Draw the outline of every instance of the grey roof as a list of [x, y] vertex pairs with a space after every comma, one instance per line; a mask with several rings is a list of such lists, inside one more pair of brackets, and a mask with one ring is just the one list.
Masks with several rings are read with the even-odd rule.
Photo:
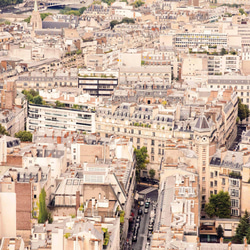
[[70, 25], [70, 23], [64, 22], [59, 22], [47, 21], [43, 21], [42, 24], [42, 28], [45, 29], [57, 29], [68, 28]]
[[204, 131], [209, 131], [210, 129], [210, 127], [208, 123], [207, 118], [203, 115], [201, 115], [198, 119], [196, 123], [194, 128], [195, 130]]

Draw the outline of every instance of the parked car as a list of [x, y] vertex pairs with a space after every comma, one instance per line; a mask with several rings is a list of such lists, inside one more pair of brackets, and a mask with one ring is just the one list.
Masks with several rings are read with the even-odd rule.
[[141, 221], [141, 217], [139, 216], [137, 216], [136, 219], [136, 223]]
[[150, 230], [147, 235], [147, 240], [150, 240], [152, 236], [152, 232]]
[[142, 213], [142, 209], [139, 209], [138, 211], [138, 215], [142, 215], [143, 211]]
[[150, 204], [151, 203], [147, 202], [145, 204], [145, 208], [149, 208]]
[[140, 222], [136, 222], [135, 227], [139, 227], [138, 228], [140, 227]]
[[133, 235], [132, 240], [132, 242], [136, 242], [137, 240], [137, 235]]
[[144, 201], [140, 201], [138, 202], [140, 206], [143, 206], [144, 205]]
[[147, 214], [148, 212], [148, 208], [145, 208], [144, 213]]

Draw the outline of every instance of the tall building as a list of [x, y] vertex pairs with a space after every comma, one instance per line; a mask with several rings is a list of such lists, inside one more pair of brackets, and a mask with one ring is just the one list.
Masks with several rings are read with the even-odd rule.
[[35, 0], [34, 5], [34, 9], [32, 13], [30, 22], [32, 26], [32, 30], [34, 30], [32, 31], [42, 29], [42, 20], [40, 14], [38, 10], [37, 1]]

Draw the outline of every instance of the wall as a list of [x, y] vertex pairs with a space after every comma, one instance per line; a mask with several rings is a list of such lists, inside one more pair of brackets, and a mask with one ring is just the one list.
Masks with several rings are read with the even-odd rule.
[[16, 237], [16, 195], [15, 193], [11, 193], [7, 192], [9, 193], [0, 193], [0, 238], [3, 237]]

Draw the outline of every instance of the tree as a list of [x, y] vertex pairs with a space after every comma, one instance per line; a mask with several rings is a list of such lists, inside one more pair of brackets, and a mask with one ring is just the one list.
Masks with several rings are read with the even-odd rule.
[[243, 241], [244, 237], [248, 236], [247, 240], [249, 241], [250, 239], [250, 230], [249, 219], [249, 215], [247, 211], [246, 210], [243, 217], [241, 217], [240, 222], [236, 230], [236, 233], [234, 237], [233, 238], [233, 242], [238, 243], [243, 243]]
[[242, 102], [240, 98], [238, 98], [238, 116], [240, 120], [241, 121], [248, 117], [249, 117], [249, 110], [247, 105], [242, 104]]
[[224, 231], [221, 225], [219, 225], [216, 230], [218, 239], [219, 239], [224, 236]]
[[38, 105], [42, 105], [43, 104], [43, 100], [41, 96], [37, 95], [39, 96], [34, 97], [33, 102], [34, 100], [34, 103]]
[[5, 128], [5, 127], [0, 124], [0, 133], [1, 135], [5, 135], [9, 136], [9, 134]]
[[137, 181], [140, 177], [140, 171], [146, 168], [146, 167], [149, 162], [147, 159], [148, 158], [147, 149], [146, 147], [142, 147], [141, 149], [134, 149], [134, 151], [136, 158], [136, 169]]
[[245, 9], [240, 8], [239, 11], [240, 14], [243, 15], [245, 14], [247, 17], [247, 13], [243, 10]]
[[5, 7], [9, 5], [13, 5], [18, 4], [23, 2], [23, 0], [1, 0], [0, 3], [0, 7]]
[[48, 217], [48, 215], [46, 203], [46, 193], [44, 189], [43, 187], [39, 196], [39, 210], [38, 223], [43, 223], [47, 221]]
[[28, 131], [20, 131], [16, 133], [15, 132], [15, 137], [19, 138], [21, 141], [21, 142], [25, 142], [28, 141], [32, 142], [32, 133]]
[[229, 192], [220, 191], [218, 194], [214, 195], [212, 194], [209, 199], [209, 203], [205, 205], [205, 211], [209, 217], [211, 217], [215, 216], [221, 218], [230, 218], [231, 216], [231, 204], [230, 197], [228, 193]]
[[224, 55], [228, 53], [226, 49], [224, 48], [222, 48], [220, 52], [220, 55]]
[[155, 175], [155, 170], [154, 169], [150, 169], [149, 172], [150, 178], [153, 179]]
[[115, 25], [120, 24], [120, 22], [116, 20], [114, 20], [110, 22], [110, 28], [113, 29]]
[[60, 101], [57, 100], [55, 103], [56, 105], [56, 107], [65, 107], [65, 104], [60, 102]]
[[83, 13], [86, 9], [86, 7], [81, 7], [79, 10], [80, 15], [84, 14]]
[[138, 0], [136, 1], [131, 5], [134, 5], [135, 8], [139, 8], [141, 6], [145, 4], [146, 3], [140, 0]]

